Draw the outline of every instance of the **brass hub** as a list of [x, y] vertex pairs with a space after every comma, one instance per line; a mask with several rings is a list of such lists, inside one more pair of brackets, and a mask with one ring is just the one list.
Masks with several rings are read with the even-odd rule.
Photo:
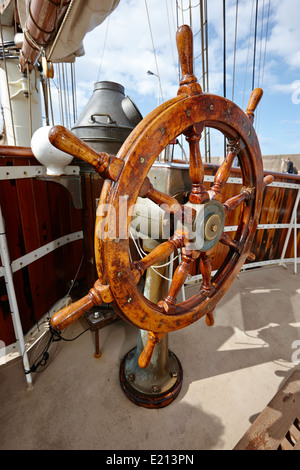
[[191, 203], [188, 201], [185, 206], [193, 209], [195, 214], [192, 222], [177, 220], [177, 229], [187, 231], [190, 237], [189, 242], [189, 249], [205, 252], [213, 248], [217, 244], [223, 233], [225, 222], [225, 213], [223, 205], [219, 201], [211, 200], [206, 203], [202, 204]]
[[222, 223], [221, 218], [218, 214], [214, 214], [210, 216], [206, 222], [204, 229], [204, 235], [207, 241], [208, 240], [213, 240], [218, 234]]

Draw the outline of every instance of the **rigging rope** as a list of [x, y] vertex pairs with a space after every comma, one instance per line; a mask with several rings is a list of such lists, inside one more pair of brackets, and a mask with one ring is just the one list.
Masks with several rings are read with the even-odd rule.
[[251, 32], [252, 28], [252, 24], [254, 5], [254, 1], [256, 0], [253, 0], [252, 5], [251, 15], [250, 22], [250, 26], [248, 42], [248, 47], [246, 65], [246, 69], [245, 74], [244, 85], [243, 96], [242, 109], [244, 109], [244, 102], [246, 87], [247, 78], [248, 64], [249, 54], [250, 48]]
[[[226, 97], [226, 0], [223, 0], [223, 93], [225, 99]], [[224, 158], [226, 157], [227, 147], [227, 140], [225, 135], [224, 137]]]
[[261, 65], [262, 47], [262, 40], [264, 24], [264, 16], [265, 0], [263, 0], [262, 12], [261, 19], [261, 24], [260, 41], [260, 48], [259, 57], [258, 74], [258, 87], [260, 82]]
[[254, 40], [254, 44], [253, 63], [253, 67], [252, 86], [252, 90], [254, 89], [255, 77], [256, 56], [256, 51], [257, 35], [257, 31], [258, 13], [258, 0], [256, 0], [256, 6], [255, 21], [255, 25]]
[[73, 123], [75, 123], [77, 119], [77, 102], [76, 93], [77, 95], [76, 86], [76, 81], [75, 64], [72, 63], [70, 64], [71, 68], [71, 78], [72, 96], [73, 114]]
[[268, 7], [267, 22], [266, 28], [265, 43], [264, 57], [263, 62], [263, 68], [262, 73], [261, 86], [263, 86], [264, 74], [265, 65], [266, 53], [267, 46], [268, 34], [269, 23], [270, 13], [270, 0], [269, 1]]
[[[57, 44], [59, 38], [63, 29], [68, 18], [74, 3], [75, 3], [75, 0], [71, 0], [69, 4], [68, 8], [64, 16], [63, 20], [59, 29], [57, 33], [54, 41], [51, 48], [47, 58], [49, 61], [51, 57]], [[61, 4], [62, 6], [62, 3]]]
[[226, 0], [223, 0], [223, 89], [224, 97], [226, 97]]
[[238, 0], [236, 0], [236, 10], [235, 27], [235, 31], [234, 50], [234, 54], [233, 69], [233, 73], [232, 92], [232, 101], [234, 101], [234, 97], [235, 79], [235, 74], [236, 56], [237, 37], [238, 15]]
[[175, 68], [175, 72], [177, 73], [176, 62], [173, 45], [173, 39], [172, 41], [173, 35], [171, 31], [171, 27], [169, 15], [168, 2], [168, 0], [165, 1], [167, 13], [168, 25], [170, 40], [172, 54], [173, 60], [173, 64]]
[[[264, 77], [265, 64], [266, 54], [267, 45], [268, 35], [269, 24], [270, 12], [270, 0], [269, 0], [267, 17], [267, 21], [265, 37], [265, 46], [263, 62], [262, 73], [262, 77], [259, 86], [263, 87]], [[260, 118], [261, 106], [259, 106], [257, 118], [257, 133], [258, 131], [260, 122]]]
[[148, 9], [147, 0], [145, 0], [145, 5], [147, 14], [148, 22], [151, 38], [154, 56], [156, 67], [158, 80], [159, 82], [159, 87], [162, 100], [163, 103], [164, 101], [164, 99], [162, 89], [161, 82], [158, 65], [157, 60], [154, 43], [153, 38], [151, 25], [149, 13]]
[[[189, 10], [190, 12], [191, 8], [196, 8], [199, 6], [200, 6], [201, 0], [195, 5], [191, 5], [191, 0], [189, 0], [189, 6], [185, 8], [182, 7], [184, 6], [180, 7], [178, 6], [179, 9], [183, 12], [187, 11]], [[182, 1], [181, 2], [182, 4]]]
[[[103, 46], [101, 59], [98, 72], [97, 81], [99, 81], [101, 71], [102, 67], [103, 59], [106, 46], [107, 39], [109, 26], [110, 20], [110, 16], [109, 14], [107, 21], [107, 23], [105, 35]], [[112, 7], [114, 0], [113, 1], [111, 7]]]

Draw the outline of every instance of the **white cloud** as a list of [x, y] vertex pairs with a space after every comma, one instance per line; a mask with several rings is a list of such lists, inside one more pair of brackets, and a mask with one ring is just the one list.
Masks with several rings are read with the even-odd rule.
[[273, 15], [273, 24], [268, 45], [268, 51], [273, 54], [278, 55], [292, 68], [300, 68], [300, 51], [299, 53], [300, 35], [299, 21], [300, 15], [300, 4], [299, 0], [288, 0], [280, 1], [276, 0], [274, 6], [272, 1]]
[[[174, 26], [174, 17], [169, 5], [168, 10], [170, 28], [172, 32], [173, 41], [171, 44], [168, 24], [166, 24], [167, 12], [166, 4], [160, 0], [152, 0], [147, 2], [150, 21], [149, 27], [146, 7], [144, 1], [128, 0], [121, 0], [120, 5], [102, 25], [86, 36], [84, 44], [86, 52], [85, 56], [77, 60], [78, 84], [80, 86], [93, 88], [92, 84], [98, 80], [107, 80], [116, 81], [122, 84], [128, 93], [133, 91], [144, 96], [153, 96], [156, 104], [159, 87], [157, 77], [147, 75], [148, 69], [160, 75], [164, 97], [165, 101], [174, 95], [175, 90], [178, 79], [176, 69], [172, 60], [174, 56], [175, 31]], [[158, 69], [157, 70], [151, 37], [152, 32]], [[84, 69], [80, 68], [80, 63], [84, 64]], [[107, 39], [105, 44], [106, 32]]]
[[[174, 1], [147, 0], [151, 31], [149, 27], [145, 1], [129, 0], [121, 0], [119, 6], [101, 26], [86, 36], [85, 41], [86, 56], [78, 60], [79, 83], [93, 82], [97, 80], [101, 62], [100, 80], [123, 80], [125, 89], [134, 90], [143, 95], [157, 95], [158, 85], [156, 77], [147, 75], [147, 70], [151, 70], [155, 73], [159, 72], [165, 100], [170, 98], [178, 84], [177, 53], [175, 39], [177, 21]], [[300, 0], [287, 0], [283, 2], [272, 0], [267, 53], [279, 56], [295, 67], [300, 59], [298, 48], [300, 41], [300, 29], [296, 19], [300, 17]], [[209, 73], [210, 91], [222, 93], [223, 71], [223, 13], [221, 0], [209, 0], [208, 5], [209, 37]], [[255, 3], [248, 0], [240, 0], [238, 7], [236, 73], [244, 74], [248, 62], [248, 75], [252, 75], [253, 45], [255, 10]], [[227, 72], [228, 88], [231, 88], [233, 68], [236, 9], [236, 0], [227, 0], [226, 5], [226, 16]], [[257, 62], [261, 67], [264, 53], [268, 2], [264, 2], [264, 12], [259, 2], [257, 44]], [[199, 22], [200, 16], [196, 8], [199, 2], [194, 0], [192, 2], [194, 40], [194, 56], [198, 58], [196, 62], [199, 79], [201, 74], [201, 52], [200, 45]], [[178, 24], [189, 23], [188, 1], [183, 1], [183, 12], [178, 12]], [[157, 70], [152, 46], [151, 33], [153, 38], [158, 68]], [[106, 32], [107, 38], [105, 50], [103, 50]], [[84, 70], [80, 69], [80, 63], [84, 64]], [[243, 87], [242, 78], [238, 86]], [[262, 13], [264, 13], [264, 22], [262, 23]]]
[[[183, 0], [184, 11], [176, 13], [176, 2], [172, 0], [147, 0], [151, 31], [149, 27], [145, 0], [121, 0], [119, 6], [105, 22], [87, 35], [84, 42], [86, 55], [77, 60], [77, 88], [80, 94], [79, 104], [83, 108], [92, 94], [96, 80], [111, 80], [122, 84], [125, 88], [125, 93], [131, 96], [144, 115], [157, 106], [159, 90], [158, 78], [147, 74], [148, 69], [159, 74], [165, 101], [176, 95], [178, 87], [178, 69], [177, 52], [175, 36], [177, 19], [180, 24], [189, 23], [188, 0]], [[279, 110], [273, 96], [290, 95], [290, 99], [284, 99], [284, 108], [280, 109], [280, 118], [291, 117], [287, 106], [294, 106], [291, 97], [299, 91], [295, 84], [299, 78], [300, 60], [300, 29], [298, 25], [300, 14], [300, 0], [271, 0], [271, 6], [268, 27], [268, 42], [265, 42], [269, 1], [259, 2], [257, 29], [255, 86], [262, 86], [262, 78], [264, 74], [264, 96], [260, 121], [260, 133], [263, 138], [261, 143], [268, 142], [272, 121], [275, 138], [269, 138], [278, 146], [276, 128]], [[237, 44], [235, 70], [235, 102], [244, 109], [250, 94], [252, 85], [255, 17], [255, 0], [239, 0], [238, 5]], [[209, 92], [223, 95], [223, 17], [222, 2], [218, 0], [209, 0], [208, 4], [209, 74]], [[232, 91], [236, 9], [236, 0], [226, 0], [226, 41], [227, 97], [231, 98]], [[199, 0], [191, 0], [193, 17], [195, 69], [201, 85], [202, 62], [199, 30]], [[152, 32], [158, 68], [156, 66], [151, 37]], [[266, 63], [263, 62], [266, 45]], [[296, 145], [289, 141], [288, 145]], [[283, 141], [279, 144], [285, 146]], [[295, 98], [300, 98], [300, 93]]]

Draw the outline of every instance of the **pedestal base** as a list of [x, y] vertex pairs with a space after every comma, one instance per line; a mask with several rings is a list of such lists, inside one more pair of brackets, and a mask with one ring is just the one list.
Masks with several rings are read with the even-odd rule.
[[168, 343], [167, 336], [156, 345], [150, 364], [147, 368], [141, 369], [138, 364], [138, 359], [141, 352], [147, 339], [147, 332], [140, 330], [140, 335], [137, 347], [128, 352], [123, 359], [120, 366], [120, 383], [123, 390], [127, 397], [136, 405], [148, 408], [161, 408], [166, 406], [173, 402], [178, 395], [181, 389], [183, 377], [182, 367], [177, 357], [172, 352], [168, 350]]

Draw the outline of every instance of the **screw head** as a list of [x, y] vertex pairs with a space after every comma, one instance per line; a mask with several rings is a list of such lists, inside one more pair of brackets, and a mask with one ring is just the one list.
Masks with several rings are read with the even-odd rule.
[[160, 389], [158, 386], [154, 385], [151, 387], [151, 391], [154, 395], [155, 394], [159, 393]]

